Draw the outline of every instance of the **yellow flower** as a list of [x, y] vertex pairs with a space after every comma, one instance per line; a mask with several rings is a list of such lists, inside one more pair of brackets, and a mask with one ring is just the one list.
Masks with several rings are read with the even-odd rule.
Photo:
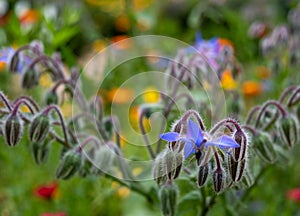
[[64, 103], [60, 108], [62, 113], [64, 117], [70, 117], [72, 114], [72, 104], [70, 103]]
[[94, 51], [100, 52], [102, 50], [107, 46], [107, 44], [104, 40], [98, 39], [99, 40], [95, 40], [92, 45]]
[[221, 78], [221, 85], [225, 90], [229, 90], [230, 91], [235, 90], [237, 87], [237, 82], [233, 79], [231, 71], [228, 69], [224, 71]]
[[132, 171], [134, 176], [137, 176], [143, 172], [141, 171], [143, 171], [141, 167], [135, 167]]
[[138, 11], [143, 10], [150, 6], [150, 5], [152, 2], [152, 0], [133, 0], [133, 5], [134, 9]]
[[147, 87], [142, 97], [144, 101], [144, 102], [149, 103], [156, 103], [158, 102], [160, 98], [160, 94], [159, 93], [156, 89], [157, 88], [151, 87]]
[[41, 74], [39, 82], [40, 86], [47, 88], [51, 87], [53, 83], [51, 77], [48, 73], [44, 73], [42, 74]]
[[255, 81], [247, 81], [243, 83], [243, 85], [242, 90], [244, 95], [247, 96], [256, 96], [262, 93], [263, 90], [261, 84]]
[[[134, 106], [130, 108], [129, 113], [129, 119], [132, 126], [136, 131], [140, 131], [139, 126], [139, 117], [140, 115], [139, 108], [138, 106]], [[148, 133], [151, 128], [150, 124], [150, 120], [145, 118], [143, 118], [143, 125], [145, 129], [146, 133], [147, 131]]]
[[23, 113], [30, 113], [30, 110], [27, 106], [23, 105], [20, 107], [20, 111]]
[[130, 189], [129, 189], [126, 187], [121, 187], [117, 190], [117, 194], [120, 198], [124, 198], [128, 197], [130, 193]]

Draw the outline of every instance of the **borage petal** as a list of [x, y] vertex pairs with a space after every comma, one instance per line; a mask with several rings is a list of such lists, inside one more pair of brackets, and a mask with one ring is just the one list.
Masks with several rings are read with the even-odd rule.
[[170, 132], [166, 133], [162, 134], [161, 133], [160, 138], [169, 142], [173, 142], [178, 140], [179, 138], [179, 133], [175, 132]]
[[201, 129], [200, 128], [196, 123], [189, 119], [188, 122], [187, 134], [187, 138], [195, 142], [195, 143], [199, 148], [202, 143], [204, 139], [202, 133]]
[[183, 140], [185, 141], [184, 152], [184, 160], [185, 160], [191, 155], [195, 153], [195, 145], [191, 142], [187, 140]]
[[209, 141], [205, 143], [205, 147], [210, 146], [219, 146], [221, 148], [238, 148], [240, 147], [238, 143], [233, 139], [229, 136], [225, 135], [222, 135], [222, 136], [215, 139], [211, 141]]

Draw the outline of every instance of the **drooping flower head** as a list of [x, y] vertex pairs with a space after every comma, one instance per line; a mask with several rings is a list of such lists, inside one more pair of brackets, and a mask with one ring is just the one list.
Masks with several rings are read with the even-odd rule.
[[183, 135], [178, 134], [180, 133], [174, 132], [170, 132], [163, 134], [160, 135], [160, 138], [169, 142], [173, 142], [181, 140], [185, 142], [184, 149], [184, 159], [187, 159], [190, 155], [199, 153], [203, 148], [206, 148], [210, 146], [216, 146], [222, 149], [227, 148], [236, 148], [240, 147], [239, 145], [234, 139], [227, 135], [222, 135], [216, 138], [212, 138], [209, 134], [203, 131], [201, 131], [200, 127], [194, 121], [190, 120], [188, 120], [187, 134]]

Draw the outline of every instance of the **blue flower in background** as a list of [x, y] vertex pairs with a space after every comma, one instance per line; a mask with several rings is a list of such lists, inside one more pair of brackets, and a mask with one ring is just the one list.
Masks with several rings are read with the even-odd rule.
[[188, 124], [186, 136], [180, 136], [180, 134], [176, 132], [170, 132], [163, 134], [160, 135], [160, 138], [169, 142], [172, 142], [181, 140], [185, 142], [184, 151], [184, 159], [186, 159], [191, 155], [196, 153], [196, 150], [200, 149], [201, 147], [216, 146], [222, 148], [237, 148], [241, 147], [239, 145], [234, 139], [227, 135], [223, 135], [219, 137], [210, 140], [203, 136], [203, 133], [200, 128], [196, 123], [189, 119]]
[[[16, 51], [14, 48], [10, 47], [6, 48], [5, 48], [1, 50], [0, 51], [0, 62], [2, 62], [6, 64], [7, 65], [9, 65], [12, 57]], [[19, 62], [17, 68], [17, 72], [20, 73], [21, 73], [23, 69], [26, 65], [30, 64], [31, 60], [28, 56], [20, 55], [19, 56]]]

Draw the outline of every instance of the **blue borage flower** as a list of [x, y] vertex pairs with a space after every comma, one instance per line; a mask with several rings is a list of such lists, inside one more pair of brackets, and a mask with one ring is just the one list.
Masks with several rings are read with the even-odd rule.
[[[7, 47], [0, 50], [0, 62], [4, 62], [7, 66], [8, 64], [9, 66], [11, 59], [16, 51], [15, 49], [11, 47]], [[18, 57], [20, 58], [19, 61], [17, 68], [17, 72], [20, 74], [25, 66], [30, 64], [32, 60], [27, 56], [21, 55]]]
[[171, 132], [165, 133], [160, 135], [160, 138], [169, 142], [179, 141], [181, 140], [185, 142], [184, 151], [184, 159], [186, 159], [191, 155], [196, 153], [201, 148], [211, 146], [216, 146], [223, 149], [224, 148], [237, 148], [241, 147], [239, 145], [234, 139], [227, 135], [223, 135], [219, 137], [215, 138], [210, 138], [207, 134], [202, 132], [200, 128], [196, 123], [191, 120], [188, 120], [188, 123], [187, 132], [185, 136], [180, 136], [180, 134], [176, 132]]

